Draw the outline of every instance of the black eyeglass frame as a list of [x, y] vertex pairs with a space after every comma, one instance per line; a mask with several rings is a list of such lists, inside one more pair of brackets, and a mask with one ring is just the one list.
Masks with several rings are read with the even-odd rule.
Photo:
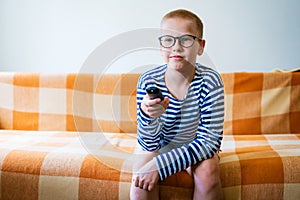
[[[202, 39], [201, 39], [196, 36], [188, 34], [186, 34], [181, 36], [175, 37], [171, 35], [163, 35], [158, 38], [161, 46], [165, 48], [170, 48], [174, 46], [176, 42], [177, 38], [178, 39], [180, 46], [185, 47], [183, 48], [188, 48], [194, 45], [195, 40], [198, 39], [200, 41], [202, 41]], [[181, 43], [181, 38], [185, 36], [189, 36], [193, 38], [193, 43], [189, 46], [183, 46]], [[167, 47], [161, 44], [163, 43], [161, 41], [163, 37], [167, 37], [166, 36], [170, 37], [174, 39], [174, 41], [172, 45]]]

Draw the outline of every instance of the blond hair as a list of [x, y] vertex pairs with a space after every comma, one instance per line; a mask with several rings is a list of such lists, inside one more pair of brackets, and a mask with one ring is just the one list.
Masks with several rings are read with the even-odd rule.
[[201, 40], [203, 36], [203, 24], [201, 20], [197, 15], [190, 11], [182, 9], [177, 9], [179, 10], [174, 10], [170, 12], [165, 15], [164, 16], [161, 21], [161, 25], [165, 20], [172, 18], [176, 18], [176, 17], [188, 20], [191, 20], [195, 24], [198, 34], [198, 36]]

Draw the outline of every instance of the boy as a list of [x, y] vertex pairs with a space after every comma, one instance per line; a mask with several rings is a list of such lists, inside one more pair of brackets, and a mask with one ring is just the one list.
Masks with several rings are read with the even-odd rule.
[[[175, 10], [165, 15], [161, 22], [162, 35], [159, 37], [161, 52], [166, 64], [148, 71], [140, 77], [137, 88], [138, 142], [144, 157], [135, 164], [133, 180], [130, 195], [132, 199], [158, 199], [158, 181], [163, 180], [171, 175], [184, 170], [194, 178], [194, 199], [222, 199], [222, 191], [219, 173], [219, 160], [217, 154], [221, 144], [224, 115], [224, 101], [223, 84], [220, 76], [215, 70], [196, 64], [196, 57], [204, 52], [205, 41], [202, 37], [203, 26], [200, 19], [192, 12], [185, 10]], [[159, 98], [151, 99], [146, 92], [147, 87], [154, 86], [160, 89], [164, 97], [163, 101]]]

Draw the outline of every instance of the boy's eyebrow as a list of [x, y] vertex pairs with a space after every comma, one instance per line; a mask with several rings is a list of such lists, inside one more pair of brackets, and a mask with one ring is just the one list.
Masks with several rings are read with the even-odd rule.
[[177, 38], [182, 36], [187, 35], [193, 36], [199, 39], [201, 39], [201, 38], [194, 34], [188, 33], [184, 33], [180, 35], [177, 35], [177, 36], [170, 34], [166, 33], [164, 34], [159, 35], [162, 36], [169, 36], [176, 37]]

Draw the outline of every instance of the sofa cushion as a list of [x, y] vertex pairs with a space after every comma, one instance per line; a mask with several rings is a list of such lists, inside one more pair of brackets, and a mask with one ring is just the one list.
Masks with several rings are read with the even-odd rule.
[[269, 134], [296, 133], [300, 133], [300, 123], [295, 122], [300, 119], [300, 73], [291, 73], [265, 72], [263, 73], [227, 73], [221, 75], [225, 86], [225, 111], [224, 134], [228, 135]]
[[[138, 159], [140, 155], [134, 155], [136, 139], [134, 134], [105, 133], [99, 134], [89, 132], [43, 131], [32, 131], [0, 130], [0, 170], [1, 199], [18, 199], [22, 198], [35, 199], [98, 199], [127, 199], [129, 194], [132, 166], [134, 159]], [[300, 134], [271, 134], [267, 135], [225, 135], [222, 150], [220, 164], [222, 185], [226, 199], [284, 199], [297, 199], [300, 195]], [[166, 199], [187, 199], [192, 196], [193, 188], [193, 182], [190, 176], [185, 172], [179, 172], [160, 183], [160, 196]]]
[[[21, 73], [0, 73], [0, 88], [6, 95], [0, 98], [0, 129], [81, 131], [132, 133], [136, 133], [136, 107], [135, 100], [136, 84], [140, 74], [106, 74], [101, 76], [94, 74], [43, 74]], [[300, 133], [300, 125], [297, 121], [300, 117], [300, 73], [263, 72], [265, 73], [226, 73], [222, 74], [225, 90], [225, 111], [224, 134], [228, 135]], [[282, 124], [277, 127], [273, 124]]]
[[102, 76], [94, 74], [43, 74], [21, 73], [0, 73], [0, 89], [6, 95], [0, 97], [0, 129], [21, 130], [40, 130], [45, 131], [49, 130], [72, 131], [107, 132], [132, 133], [136, 133], [136, 111], [135, 96], [138, 74], [110, 74]]

